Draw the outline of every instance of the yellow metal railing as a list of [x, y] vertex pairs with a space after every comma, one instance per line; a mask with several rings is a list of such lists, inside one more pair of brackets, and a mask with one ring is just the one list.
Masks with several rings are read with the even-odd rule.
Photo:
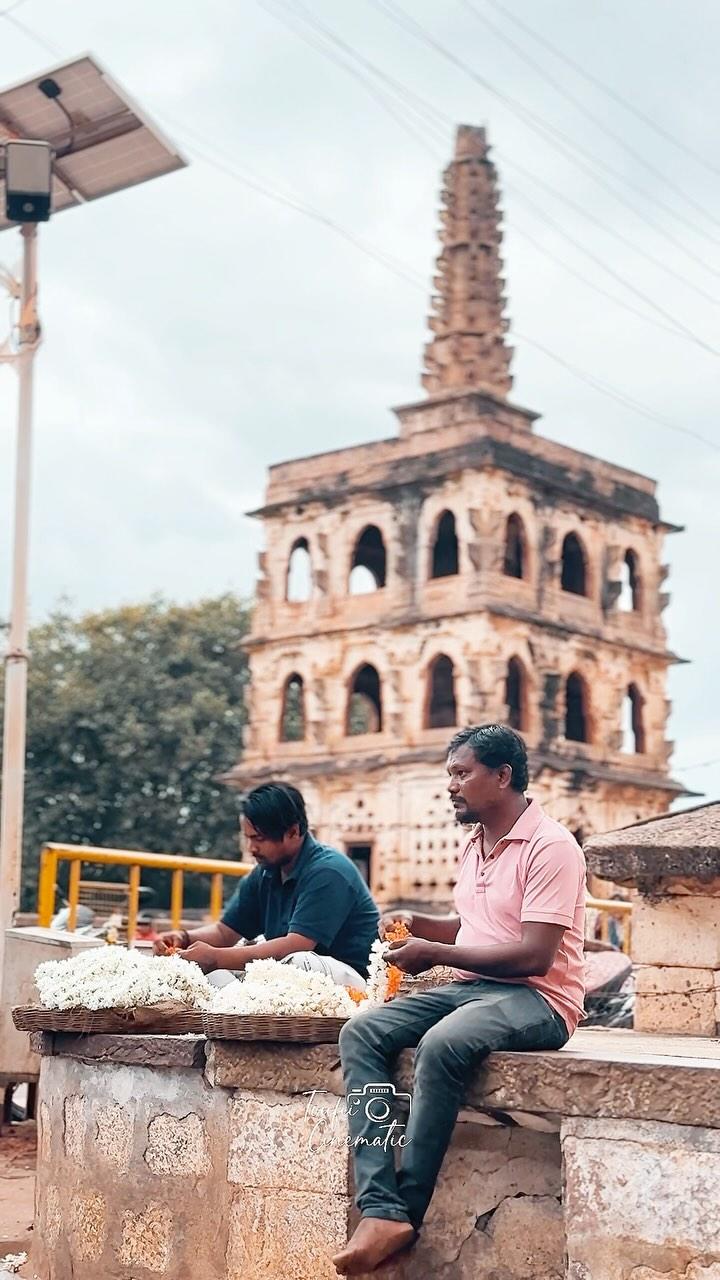
[[631, 928], [632, 906], [630, 902], [617, 899], [608, 900], [588, 897], [585, 904], [588, 909], [597, 911], [600, 915], [601, 941], [608, 942], [610, 921], [611, 916], [621, 917], [622, 922], [622, 939], [621, 948], [623, 952], [629, 955], [631, 951]]
[[247, 863], [181, 855], [151, 853], [133, 850], [121, 850], [53, 843], [44, 846], [41, 855], [38, 888], [38, 925], [45, 927], [49, 926], [55, 910], [58, 866], [61, 861], [69, 862], [68, 904], [69, 908], [68, 930], [75, 931], [81, 884], [81, 866], [85, 863], [128, 867], [127, 930], [128, 943], [135, 939], [142, 868], [171, 871], [170, 919], [173, 928], [179, 928], [182, 923], [184, 879], [185, 872], [211, 875], [209, 913], [213, 921], [219, 919], [223, 911], [223, 876], [240, 877], [249, 873], [253, 868]]

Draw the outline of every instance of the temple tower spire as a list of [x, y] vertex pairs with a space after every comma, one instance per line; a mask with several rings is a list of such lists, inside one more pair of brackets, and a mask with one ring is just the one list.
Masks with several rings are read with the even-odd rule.
[[438, 259], [428, 326], [434, 336], [425, 347], [423, 385], [430, 395], [479, 389], [505, 400], [513, 384], [510, 372], [511, 351], [503, 338], [509, 325], [503, 314], [505, 304], [500, 249], [502, 237], [495, 168], [490, 159], [485, 129], [461, 124], [457, 130], [454, 157], [444, 173], [440, 219], [442, 247]]

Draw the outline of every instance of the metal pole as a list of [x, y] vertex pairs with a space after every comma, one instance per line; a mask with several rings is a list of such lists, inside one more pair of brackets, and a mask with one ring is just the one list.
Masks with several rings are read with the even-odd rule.
[[5, 665], [5, 690], [0, 828], [0, 984], [2, 980], [5, 945], [5, 931], [12, 923], [18, 905], [21, 873], [26, 732], [26, 705], [28, 646], [27, 593], [34, 356], [40, 339], [37, 311], [37, 226], [33, 222], [22, 226], [23, 248], [23, 269], [18, 347], [15, 361], [19, 379], [14, 538], [10, 627]]

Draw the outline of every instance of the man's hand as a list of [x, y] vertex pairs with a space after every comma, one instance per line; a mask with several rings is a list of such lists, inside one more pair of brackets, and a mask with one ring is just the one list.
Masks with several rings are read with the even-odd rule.
[[179, 930], [173, 930], [162, 933], [153, 943], [153, 951], [155, 955], [166, 955], [175, 950], [180, 950], [189, 946], [189, 937], [186, 930], [183, 929]]
[[395, 924], [399, 922], [403, 922], [412, 934], [413, 913], [409, 911], [401, 909], [389, 910], [381, 915], [379, 925], [379, 936], [383, 941], [387, 936], [387, 932]]
[[438, 963], [437, 944], [420, 939], [410, 938], [406, 940], [390, 943], [386, 956], [389, 962], [396, 966], [404, 972], [415, 975], [433, 967]]
[[180, 952], [181, 958], [198, 964], [204, 973], [210, 973], [218, 967], [218, 954], [220, 949], [216, 948], [205, 942], [196, 941]]

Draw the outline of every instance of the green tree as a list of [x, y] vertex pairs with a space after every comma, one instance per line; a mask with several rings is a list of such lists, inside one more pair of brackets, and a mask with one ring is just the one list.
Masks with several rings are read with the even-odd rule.
[[[247, 663], [240, 645], [250, 620], [248, 606], [229, 595], [183, 607], [157, 601], [74, 618], [63, 608], [31, 632], [23, 883], [23, 906], [34, 906], [40, 848], [46, 841], [233, 858], [238, 856], [237, 797], [217, 779], [237, 761], [241, 748]], [[157, 889], [159, 901], [167, 901], [168, 874], [143, 871], [143, 883]], [[194, 875], [186, 883], [186, 903], [207, 901], [207, 887]], [[124, 878], [117, 868], [103, 870], [86, 865], [82, 877]]]

